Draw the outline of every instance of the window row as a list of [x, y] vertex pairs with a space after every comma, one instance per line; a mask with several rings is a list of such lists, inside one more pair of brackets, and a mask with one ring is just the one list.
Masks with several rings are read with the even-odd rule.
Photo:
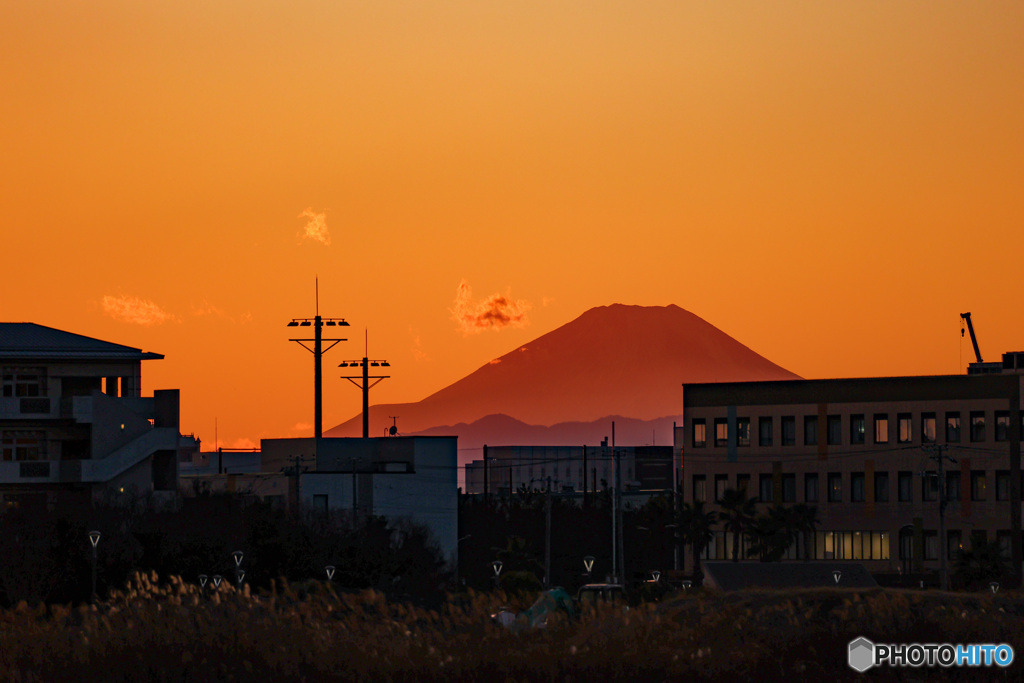
[[[888, 560], [890, 556], [889, 532], [881, 531], [819, 531], [809, 534], [799, 532], [782, 559], [798, 560], [807, 558], [825, 560], [836, 559], [873, 560]], [[733, 560], [734, 544], [734, 533], [715, 530], [711, 541], [701, 554], [702, 560]], [[739, 550], [740, 560], [751, 557], [752, 538], [744, 534], [740, 538]]]
[[[895, 482], [891, 481], [890, 471], [875, 471], [871, 479], [871, 489], [865, 472], [828, 472], [822, 482], [818, 473], [804, 473], [802, 502], [865, 502], [888, 503], [894, 499], [899, 502], [915, 502], [914, 491], [919, 485], [920, 495], [917, 501], [938, 501], [940, 497], [937, 472], [923, 472], [901, 471], [895, 473]], [[994, 501], [1010, 501], [1011, 474], [1007, 469], [994, 472], [994, 482], [987, 470], [971, 470], [965, 478], [962, 470], [945, 471], [944, 493], [946, 501], [966, 501], [965, 493], [973, 501], [990, 500], [990, 483], [994, 483]], [[793, 473], [763, 473], [758, 475], [758, 487], [756, 492], [751, 491], [749, 474], [737, 474], [732, 488], [727, 474], [713, 475], [714, 501], [720, 501], [726, 489], [733, 488], [746, 491], [763, 503], [797, 503], [797, 475]], [[708, 502], [708, 475], [692, 475], [692, 501]], [[1021, 485], [1024, 490], [1024, 472], [1021, 472]], [[821, 482], [825, 489], [821, 492]]]
[[32, 461], [45, 459], [46, 453], [46, 431], [18, 430], [3, 430], [0, 434], [0, 460], [7, 462], [14, 461]]
[[[812, 446], [821, 443], [829, 445], [863, 445], [868, 443], [868, 416], [864, 414], [850, 414], [847, 419], [846, 440], [844, 440], [844, 420], [842, 415], [829, 415], [825, 416], [824, 435], [819, 434], [819, 415], [800, 416], [802, 430], [801, 445]], [[871, 416], [870, 442], [874, 444], [912, 444], [915, 439], [915, 419], [911, 413], [897, 413], [896, 420], [891, 424], [889, 413], [876, 413]], [[737, 417], [734, 422], [734, 433], [730, 433], [730, 418], [713, 418], [713, 444], [717, 447], [731, 446], [730, 439], [734, 437], [736, 446], [743, 447], [752, 445], [751, 417]], [[969, 442], [985, 442], [987, 438], [987, 411], [970, 411], [966, 414]], [[933, 411], [919, 414], [918, 433], [920, 444], [937, 443], [938, 416]], [[797, 416], [781, 416], [778, 421], [779, 431], [778, 446], [797, 446]], [[775, 418], [770, 416], [757, 417], [757, 445], [764, 447], [776, 446]], [[960, 443], [962, 439], [961, 411], [949, 411], [944, 414], [944, 434], [946, 443]], [[994, 411], [994, 441], [1009, 441], [1011, 432], [1010, 411]], [[691, 422], [691, 447], [700, 448], [708, 445], [707, 418], [694, 418]], [[1024, 435], [1024, 413], [1022, 413], [1019, 435]]]
[[4, 366], [0, 372], [0, 384], [2, 384], [2, 397], [37, 397], [46, 395], [46, 373], [45, 368], [22, 367]]

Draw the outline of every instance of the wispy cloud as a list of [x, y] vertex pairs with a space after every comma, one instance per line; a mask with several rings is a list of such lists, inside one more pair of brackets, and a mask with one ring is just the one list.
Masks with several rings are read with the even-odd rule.
[[452, 319], [458, 323], [458, 328], [466, 335], [479, 333], [487, 329], [499, 330], [508, 327], [522, 327], [528, 324], [527, 312], [531, 307], [528, 301], [511, 298], [510, 287], [505, 294], [495, 293], [484, 299], [474, 302], [470, 285], [464, 278], [459, 284], [452, 310]]
[[418, 330], [410, 326], [409, 329], [409, 333], [412, 338], [412, 352], [413, 356], [416, 361], [422, 361], [429, 360], [428, 354], [423, 349], [420, 335]]
[[243, 437], [244, 438], [238, 438], [231, 442], [230, 448], [251, 449], [255, 448], [259, 445], [251, 439]]
[[300, 218], [308, 218], [307, 222], [301, 234], [303, 239], [311, 239], [319, 242], [326, 246], [330, 246], [330, 236], [328, 228], [326, 224], [326, 212], [317, 213], [310, 207], [308, 207], [297, 216]]
[[102, 304], [104, 312], [114, 319], [129, 323], [147, 326], [159, 324], [170, 321], [176, 320], [176, 316], [165, 311], [158, 305], [152, 301], [133, 296], [107, 296], [103, 297]]
[[225, 319], [234, 324], [243, 325], [252, 322], [252, 313], [247, 311], [238, 315], [229, 313], [205, 300], [198, 306], [192, 306], [191, 314], [196, 317], [200, 317], [213, 316]]

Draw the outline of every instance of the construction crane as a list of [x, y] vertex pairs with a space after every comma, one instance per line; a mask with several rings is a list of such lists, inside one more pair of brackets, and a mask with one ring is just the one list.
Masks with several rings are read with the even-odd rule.
[[[970, 333], [971, 339], [978, 364], [983, 362], [976, 336], [973, 326], [970, 312], [960, 314], [962, 321], [966, 321], [967, 328]], [[962, 324], [961, 331], [962, 338], [964, 334], [963, 326]]]

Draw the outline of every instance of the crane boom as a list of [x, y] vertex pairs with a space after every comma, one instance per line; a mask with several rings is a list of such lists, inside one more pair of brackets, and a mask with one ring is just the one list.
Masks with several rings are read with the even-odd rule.
[[978, 364], [983, 362], [976, 336], [973, 326], [970, 312], [960, 313], [961, 320], [965, 320], [968, 328]]

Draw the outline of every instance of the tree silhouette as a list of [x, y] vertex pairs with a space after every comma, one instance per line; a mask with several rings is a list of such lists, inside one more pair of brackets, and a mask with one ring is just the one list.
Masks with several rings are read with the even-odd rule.
[[704, 510], [704, 501], [696, 501], [692, 503], [683, 503], [678, 522], [681, 536], [685, 544], [691, 547], [693, 558], [693, 574], [695, 582], [699, 584], [703, 577], [700, 562], [701, 555], [714, 536], [713, 527], [718, 523], [718, 517], [716, 511]]
[[741, 537], [748, 529], [754, 517], [756, 502], [756, 498], [747, 498], [745, 490], [735, 489], [725, 489], [718, 503], [721, 509], [721, 518], [724, 523], [725, 530], [733, 534], [733, 550], [731, 559], [735, 562], [739, 560], [740, 541]]

